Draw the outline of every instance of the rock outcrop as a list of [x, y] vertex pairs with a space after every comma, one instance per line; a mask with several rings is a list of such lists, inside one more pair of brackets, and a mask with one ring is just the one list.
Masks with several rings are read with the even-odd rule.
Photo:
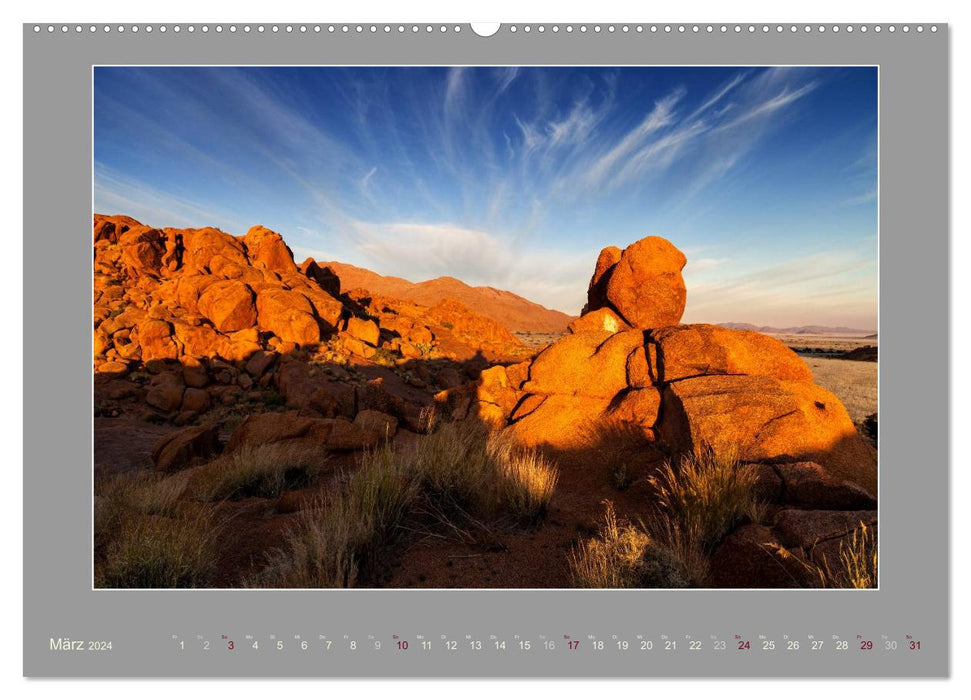
[[[801, 488], [810, 504], [869, 502], [876, 490], [876, 452], [862, 439], [838, 398], [815, 384], [809, 367], [784, 344], [766, 335], [703, 324], [678, 325], [686, 298], [681, 272], [686, 258], [664, 238], [648, 237], [621, 251], [613, 246], [602, 250], [590, 283], [587, 312], [571, 325], [571, 332], [526, 362], [483, 372], [471, 401], [464, 403], [450, 397], [439, 397], [444, 408], [459, 416], [465, 410], [515, 435], [522, 443], [566, 450], [587, 449], [622, 431], [671, 454], [713, 449], [717, 455], [735, 454], [744, 461], [768, 463], [814, 463], [816, 486]], [[861, 492], [832, 496], [843, 485]]]
[[[342, 294], [340, 280], [332, 270], [308, 259], [298, 266], [281, 235], [258, 225], [239, 238], [211, 227], [195, 229], [156, 229], [125, 216], [94, 215], [94, 331], [95, 413], [101, 416], [148, 420], [181, 426], [214, 419], [214, 412], [240, 407], [249, 414], [290, 408], [333, 422], [327, 446], [372, 444], [356, 435], [363, 430], [393, 435], [398, 425], [417, 430], [422, 410], [436, 392], [466, 383], [491, 362], [523, 358], [531, 352], [502, 326], [449, 298], [429, 307], [361, 292]], [[357, 426], [354, 421], [360, 411], [381, 411], [389, 417], [385, 421], [368, 412]]]
[[615, 247], [609, 247], [602, 250], [589, 286], [587, 312], [607, 307], [613, 310], [627, 323], [636, 328], [656, 328], [677, 324], [680, 320], [686, 304], [686, 290], [681, 272], [686, 263], [684, 254], [663, 237], [650, 236], [632, 244], [622, 251]]

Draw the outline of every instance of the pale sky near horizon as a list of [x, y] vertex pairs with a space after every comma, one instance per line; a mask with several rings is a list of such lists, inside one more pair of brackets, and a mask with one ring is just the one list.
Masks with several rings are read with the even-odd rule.
[[505, 288], [551, 308], [578, 314], [599, 249], [608, 245], [624, 246], [646, 235], [664, 235], [688, 255], [686, 322], [748, 322], [760, 325], [840, 325], [875, 331], [877, 312], [877, 69], [865, 67], [771, 68], [510, 68], [97, 68], [94, 88], [95, 212], [127, 214], [153, 226], [199, 227], [211, 224], [238, 236], [257, 223], [280, 232], [299, 258], [335, 259], [415, 281], [446, 275], [474, 284]]

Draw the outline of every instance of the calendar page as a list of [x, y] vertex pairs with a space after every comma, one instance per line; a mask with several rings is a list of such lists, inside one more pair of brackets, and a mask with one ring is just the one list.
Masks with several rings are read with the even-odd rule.
[[934, 677], [948, 674], [948, 27], [942, 24], [26, 24], [24, 31], [25, 676]]

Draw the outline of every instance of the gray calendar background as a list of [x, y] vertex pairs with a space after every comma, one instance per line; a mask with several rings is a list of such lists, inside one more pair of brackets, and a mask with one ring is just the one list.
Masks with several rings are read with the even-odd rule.
[[[949, 198], [948, 185], [949, 99], [948, 30], [902, 33], [799, 30], [727, 31], [659, 31], [601, 32], [511, 32], [507, 25], [488, 39], [463, 31], [377, 32], [297, 32], [273, 31], [232, 32], [224, 31], [165, 32], [96, 32], [24, 27], [24, 674], [30, 676], [738, 676], [809, 677], [943, 676], [949, 672]], [[91, 520], [92, 466], [91, 319], [92, 66], [149, 64], [438, 65], [768, 65], [879, 65], [880, 225], [880, 590], [657, 591], [518, 590], [92, 591]], [[635, 635], [732, 639], [732, 635], [841, 638], [899, 639], [910, 633], [923, 644], [920, 653], [783, 654], [715, 652], [640, 655], [576, 653], [406, 653], [362, 651], [331, 655], [182, 652], [172, 642], [173, 633], [186, 638], [277, 634], [280, 639], [375, 635], [390, 647], [392, 635], [490, 639], [538, 639], [538, 635], [635, 639]], [[51, 652], [50, 638], [112, 641], [111, 652]]]

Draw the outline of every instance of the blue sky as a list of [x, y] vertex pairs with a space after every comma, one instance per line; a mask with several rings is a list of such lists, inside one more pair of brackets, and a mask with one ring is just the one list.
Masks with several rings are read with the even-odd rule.
[[664, 235], [688, 255], [686, 322], [740, 321], [776, 325], [822, 324], [877, 328], [877, 76], [875, 68], [514, 68], [101, 68], [94, 76], [95, 212], [127, 214], [153, 226], [216, 226], [237, 236], [258, 223], [282, 233], [298, 258], [336, 259], [417, 281], [443, 275], [510, 290], [552, 308], [578, 313], [600, 247], [626, 245], [646, 235]]

